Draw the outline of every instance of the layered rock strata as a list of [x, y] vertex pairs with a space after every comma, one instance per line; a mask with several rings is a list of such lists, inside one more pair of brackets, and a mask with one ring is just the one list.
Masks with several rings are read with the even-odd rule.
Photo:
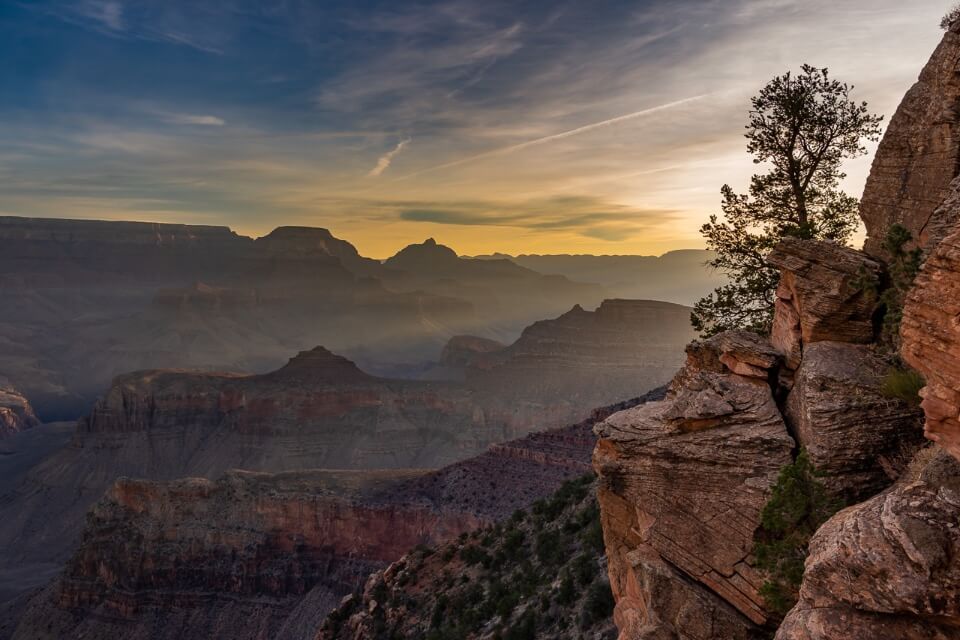
[[960, 321], [960, 227], [958, 227], [935, 248], [927, 259], [905, 303], [901, 328], [902, 354], [906, 362], [924, 375], [926, 383], [922, 393], [926, 435], [960, 460]]
[[799, 602], [791, 611], [776, 633], [777, 640], [830, 640], [838, 638], [897, 638], [903, 640], [944, 640], [957, 637], [960, 632], [960, 534], [960, 464], [946, 453], [934, 454], [932, 460], [918, 460], [918, 469], [890, 490], [839, 513], [822, 527], [811, 541]]
[[799, 365], [803, 345], [824, 340], [857, 343], [871, 343], [874, 339], [873, 315], [876, 305], [876, 296], [869, 286], [880, 281], [881, 264], [861, 252], [828, 242], [788, 238], [781, 241], [768, 256], [767, 261], [780, 270], [780, 281], [776, 292], [774, 325], [771, 334], [771, 343], [784, 354], [787, 367], [794, 370]]
[[307, 471], [272, 474], [231, 471], [215, 481], [197, 478], [164, 483], [124, 479], [117, 482], [90, 513], [80, 546], [61, 577], [31, 601], [11, 637], [22, 639], [70, 637], [156, 639], [225, 637], [299, 639], [311, 636], [340, 597], [361, 585], [371, 571], [381, 568], [420, 544], [437, 544], [463, 531], [504, 519], [556, 490], [566, 480], [584, 474], [594, 443], [592, 424], [614, 412], [644, 401], [640, 399], [597, 410], [589, 420], [561, 429], [537, 433], [436, 471]]
[[601, 506], [611, 582], [617, 603], [615, 617], [622, 639], [655, 638], [686, 633], [687, 628], [700, 630], [700, 637], [754, 638], [769, 618], [758, 590], [764, 579], [749, 563], [760, 512], [781, 467], [789, 463], [794, 446], [776, 404], [764, 365], [775, 366], [776, 358], [760, 338], [739, 334], [723, 334], [688, 348], [688, 363], [676, 378], [665, 400], [615, 414], [596, 427], [599, 438], [593, 464], [601, 480], [598, 498]]
[[890, 227], [896, 223], [905, 226], [921, 247], [932, 248], [957, 218], [958, 208], [941, 208], [960, 165], [960, 51], [960, 23], [954, 23], [922, 71], [917, 82], [907, 93], [890, 122], [875, 156], [860, 206], [860, 214], [865, 224], [868, 236], [864, 248], [870, 255], [883, 256], [882, 244]]
[[804, 447], [815, 467], [824, 474], [824, 481], [834, 492], [848, 501], [870, 497], [891, 483], [902, 471], [922, 442], [921, 433], [922, 413], [917, 405], [883, 392], [884, 381], [891, 368], [890, 358], [879, 355], [872, 346], [826, 341], [809, 344], [804, 350], [802, 363], [796, 373], [794, 386], [785, 403], [785, 418], [799, 444]]

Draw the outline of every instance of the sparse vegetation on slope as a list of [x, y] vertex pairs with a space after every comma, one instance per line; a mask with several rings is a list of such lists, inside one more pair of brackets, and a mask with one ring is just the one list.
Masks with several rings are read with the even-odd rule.
[[438, 548], [419, 548], [370, 580], [363, 593], [351, 597], [327, 619], [321, 638], [425, 638], [429, 640], [476, 638], [519, 640], [538, 638], [612, 638], [616, 636], [611, 618], [614, 602], [606, 576], [603, 540], [592, 474], [566, 483], [551, 497], [534, 504], [530, 512], [518, 511], [504, 522], [476, 531]]
[[795, 461], [781, 470], [771, 496], [761, 514], [761, 527], [754, 550], [757, 567], [767, 572], [767, 579], [761, 589], [767, 608], [784, 616], [797, 601], [810, 539], [819, 527], [843, 506], [840, 502], [829, 495], [825, 486], [819, 479], [821, 475], [810, 461], [806, 452], [801, 450]]

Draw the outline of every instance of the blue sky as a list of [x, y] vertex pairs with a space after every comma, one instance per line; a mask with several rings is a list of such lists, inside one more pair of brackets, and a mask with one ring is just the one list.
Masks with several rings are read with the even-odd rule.
[[[742, 132], [749, 96], [772, 76], [805, 63], [830, 67], [834, 75], [857, 85], [857, 94], [888, 118], [940, 38], [939, 18], [948, 7], [940, 1], [711, 0], [668, 2], [502, 2], [495, 0], [436, 2], [285, 2], [102, 0], [11, 2], [0, 7], [0, 214], [150, 220], [226, 225], [256, 236], [284, 223], [326, 226], [371, 256], [387, 256], [404, 244], [433, 235], [461, 251], [651, 253], [699, 245], [698, 224], [716, 209], [723, 182], [742, 189], [754, 168], [744, 151]], [[858, 196], [870, 159], [850, 164], [848, 190]]]

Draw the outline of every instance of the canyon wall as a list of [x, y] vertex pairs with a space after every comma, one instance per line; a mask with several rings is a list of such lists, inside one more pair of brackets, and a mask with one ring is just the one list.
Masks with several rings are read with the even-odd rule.
[[596, 411], [588, 420], [565, 428], [532, 434], [437, 471], [307, 471], [272, 474], [231, 471], [215, 480], [195, 478], [162, 482], [120, 479], [90, 512], [80, 545], [60, 577], [32, 598], [15, 617], [0, 621], [0, 637], [26, 639], [71, 637], [152, 639], [231, 638], [312, 638], [326, 615], [344, 595], [362, 585], [370, 572], [379, 569], [421, 544], [438, 544], [466, 531], [504, 519], [556, 490], [562, 483], [589, 470], [593, 423], [641, 399]]
[[39, 421], [29, 401], [16, 389], [11, 386], [7, 381], [0, 377], [0, 439], [38, 425]]

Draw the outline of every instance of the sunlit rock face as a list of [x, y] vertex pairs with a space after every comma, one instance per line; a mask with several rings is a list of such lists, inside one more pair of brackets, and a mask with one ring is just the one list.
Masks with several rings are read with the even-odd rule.
[[905, 303], [901, 332], [903, 359], [925, 376], [926, 386], [922, 391], [926, 436], [951, 453], [955, 458], [960, 459], [960, 320], [960, 228], [956, 228], [935, 248], [927, 259]]
[[608, 568], [617, 604], [615, 615], [621, 638], [700, 637], [753, 638], [769, 618], [758, 590], [764, 578], [749, 563], [760, 512], [781, 467], [789, 463], [794, 445], [776, 404], [768, 378], [780, 360], [778, 354], [761, 338], [745, 332], [730, 332], [689, 346], [687, 364], [675, 379], [665, 400], [615, 414], [596, 427], [599, 440], [594, 453], [594, 467], [602, 480], [598, 494], [608, 555]]
[[864, 249], [872, 255], [883, 256], [882, 244], [889, 228], [896, 223], [904, 225], [922, 247], [931, 248], [942, 238], [960, 213], [958, 208], [941, 208], [960, 166], [960, 56], [960, 23], [955, 23], [947, 33], [921, 73], [917, 83], [909, 90], [892, 119], [875, 156], [860, 206], [860, 214], [865, 224], [868, 236]]
[[878, 278], [881, 270], [880, 264], [863, 253], [834, 243], [788, 238], [780, 242], [768, 256], [768, 262], [780, 270], [780, 281], [776, 294], [775, 318], [771, 341], [785, 355], [788, 367], [795, 369], [799, 362], [803, 345], [825, 340], [856, 343], [868, 343], [874, 340], [873, 316], [876, 300], [863, 286], [863, 280]]

